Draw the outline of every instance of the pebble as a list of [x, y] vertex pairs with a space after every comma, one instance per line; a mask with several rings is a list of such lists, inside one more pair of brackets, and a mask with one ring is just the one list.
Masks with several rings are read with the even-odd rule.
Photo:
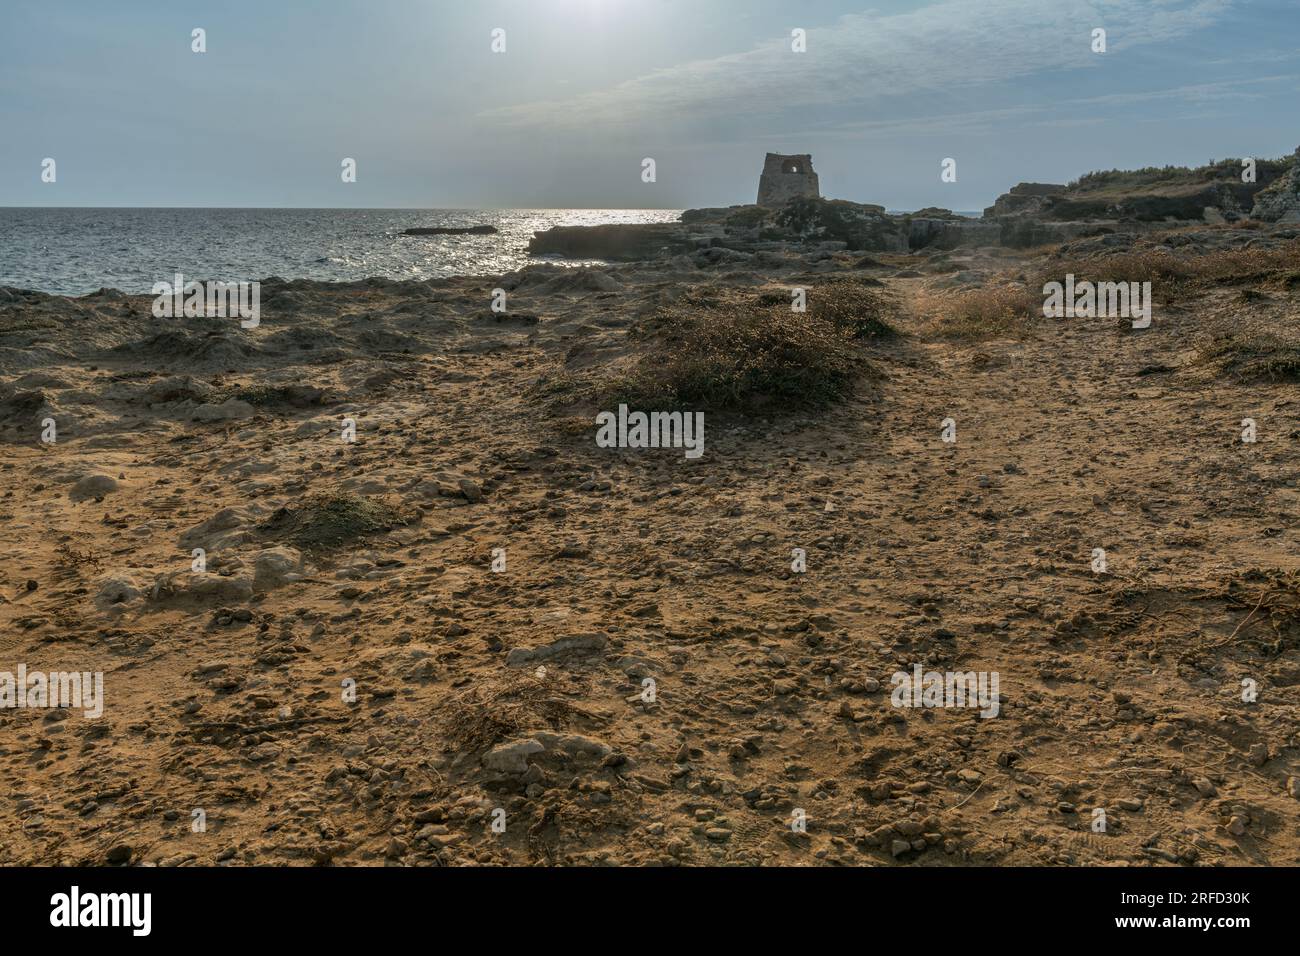
[[133, 851], [132, 847], [128, 844], [122, 844], [116, 845], [109, 850], [106, 858], [109, 865], [120, 865], [129, 861], [132, 855]]

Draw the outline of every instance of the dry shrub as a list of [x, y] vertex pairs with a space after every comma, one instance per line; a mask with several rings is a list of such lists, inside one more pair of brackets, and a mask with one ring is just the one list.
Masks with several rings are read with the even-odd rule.
[[56, 549], [56, 572], [65, 577], [77, 577], [86, 572], [97, 572], [102, 566], [101, 557], [92, 550], [78, 551], [66, 542], [58, 545]]
[[1194, 286], [1209, 283], [1219, 284], [1276, 277], [1281, 272], [1286, 278], [1300, 270], [1300, 241], [1294, 240], [1275, 247], [1223, 249], [1200, 253], [1172, 253], [1162, 250], [1132, 250], [1109, 255], [1098, 255], [1055, 261], [1040, 276], [1042, 282], [1063, 281], [1067, 274], [1073, 274], [1076, 282], [1151, 282], [1153, 286], [1167, 290], [1181, 286]]
[[814, 317], [828, 322], [837, 329], [847, 332], [857, 339], [886, 339], [894, 337], [899, 333], [888, 320], [896, 310], [892, 300], [882, 293], [856, 280], [837, 279], [808, 289], [808, 310]]
[[1180, 282], [1195, 274], [1189, 258], [1157, 250], [1140, 250], [1064, 261], [1052, 264], [1042, 275], [1043, 284], [1051, 281], [1064, 282], [1066, 274], [1073, 274], [1076, 285], [1082, 282], [1150, 282], [1154, 285], [1169, 282]]
[[503, 740], [540, 729], [562, 730], [568, 728], [578, 709], [559, 695], [555, 677], [540, 677], [529, 671], [508, 671], [490, 681], [485, 681], [446, 702], [441, 718], [441, 729], [450, 750], [480, 754]]
[[1241, 380], [1288, 381], [1300, 381], [1300, 343], [1282, 339], [1270, 333], [1254, 332], [1230, 332], [1208, 338], [1199, 344], [1194, 364], [1208, 367], [1217, 374]]
[[858, 377], [869, 369], [861, 340], [888, 337], [894, 330], [883, 317], [891, 310], [886, 298], [858, 282], [840, 281], [810, 288], [807, 312], [793, 312], [789, 292], [770, 292], [757, 296], [716, 288], [692, 289], [681, 302], [665, 308], [638, 326], [632, 334], [647, 344], [625, 375], [600, 390], [607, 403], [624, 402], [631, 406], [686, 407], [697, 410], [760, 410], [770, 407], [819, 407], [847, 396]]
[[[1065, 282], [1066, 274], [1073, 274], [1076, 286], [1088, 282], [1151, 282], [1153, 293], [1167, 300], [1176, 290], [1211, 284], [1274, 279], [1289, 287], [1300, 285], [1300, 241], [1271, 248], [1237, 248], [1177, 256], [1163, 250], [1136, 250], [1058, 260], [1028, 277], [1024, 286], [1005, 281], [975, 289], [956, 291], [928, 291], [919, 297], [920, 313], [931, 317], [933, 329], [938, 336], [971, 339], [1017, 337], [1027, 333], [1041, 316], [1044, 300], [1043, 287], [1050, 282]], [[1249, 363], [1248, 375], [1276, 378], [1295, 377], [1295, 347], [1279, 342], [1261, 343], [1262, 351], [1256, 362]], [[1243, 350], [1249, 343], [1237, 343]]]
[[917, 304], [921, 314], [929, 318], [933, 329], [938, 336], [974, 341], [1027, 335], [1033, 327], [1035, 318], [1041, 316], [1042, 298], [1023, 286], [1009, 283], [999, 283], [972, 289], [945, 291], [931, 290], [921, 294]]

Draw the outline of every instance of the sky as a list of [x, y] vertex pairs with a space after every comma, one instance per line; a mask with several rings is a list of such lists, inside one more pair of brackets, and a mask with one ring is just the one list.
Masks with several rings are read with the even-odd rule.
[[[0, 205], [484, 208], [495, 207], [677, 208], [753, 203], [765, 152], [811, 153], [823, 195], [907, 210], [929, 206], [978, 211], [1019, 181], [1066, 182], [1094, 169], [1200, 164], [1225, 157], [1279, 157], [1300, 146], [1300, 0], [484, 0], [155, 0], [1, 0], [0, 5]], [[342, 182], [343, 159], [356, 160], [356, 182]], [[946, 158], [956, 159], [956, 182], [940, 180]], [[44, 159], [54, 158], [56, 182], [41, 182]], [[206, 53], [192, 51], [194, 29], [205, 30]], [[1106, 30], [1106, 52], [1093, 51], [1095, 29]], [[645, 158], [655, 160], [654, 182], [642, 181]], [[805, 50], [792, 50], [794, 30], [805, 31]], [[504, 31], [504, 53], [491, 49], [497, 29]]]

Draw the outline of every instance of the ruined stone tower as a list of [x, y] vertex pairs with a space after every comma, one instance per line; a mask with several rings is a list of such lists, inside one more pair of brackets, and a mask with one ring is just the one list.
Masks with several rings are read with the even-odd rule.
[[780, 205], [792, 198], [801, 197], [816, 198], [820, 196], [818, 178], [812, 167], [810, 154], [785, 155], [773, 153], [767, 153], [759, 185], [757, 202], [761, 205]]

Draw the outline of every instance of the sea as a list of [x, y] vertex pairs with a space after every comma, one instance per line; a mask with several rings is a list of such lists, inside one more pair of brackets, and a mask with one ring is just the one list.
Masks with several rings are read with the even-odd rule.
[[[422, 280], [460, 275], [500, 275], [546, 259], [529, 256], [526, 245], [534, 233], [556, 226], [676, 221], [682, 210], [574, 209], [457, 210], [453, 209], [138, 208], [0, 207], [0, 285], [78, 297], [105, 287], [146, 295], [157, 282], [172, 282], [177, 271], [196, 280], [251, 281], [272, 276], [346, 282], [375, 276], [401, 280]], [[491, 224], [499, 232], [485, 235], [405, 236], [402, 230], [418, 227], [466, 227]], [[590, 260], [554, 260], [565, 266], [588, 265]]]

